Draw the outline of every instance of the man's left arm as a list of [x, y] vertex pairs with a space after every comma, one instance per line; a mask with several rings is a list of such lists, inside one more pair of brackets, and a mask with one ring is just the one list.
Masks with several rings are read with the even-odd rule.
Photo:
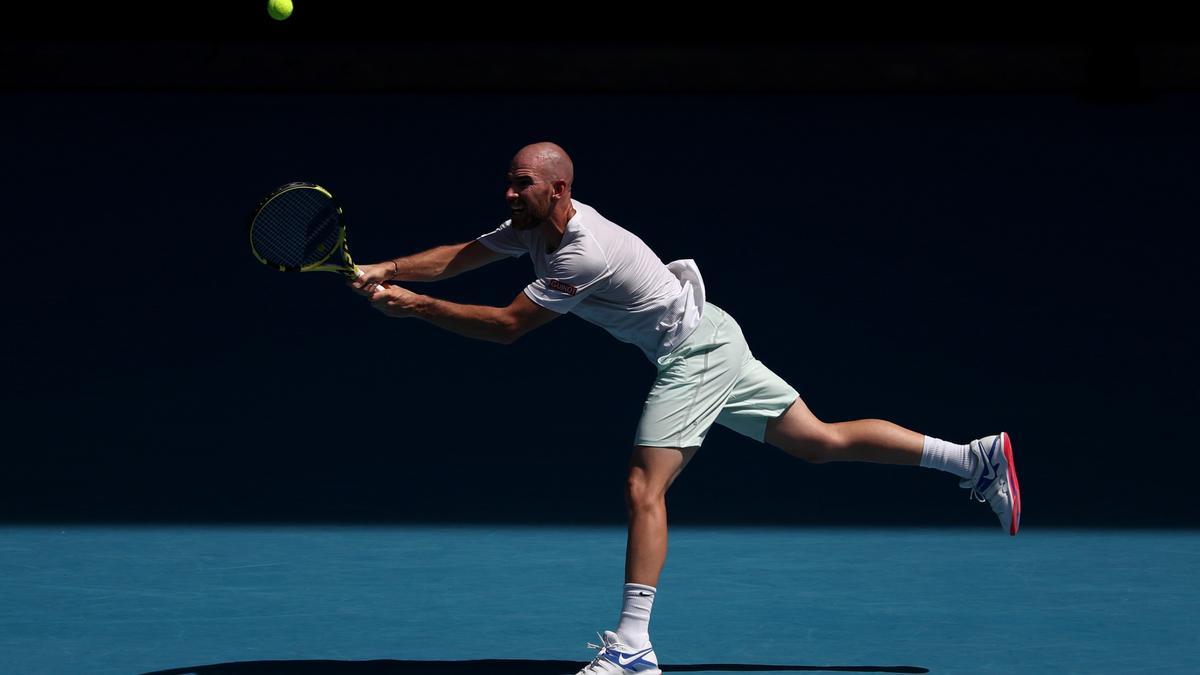
[[467, 337], [505, 344], [511, 344], [531, 330], [547, 323], [560, 315], [533, 302], [522, 292], [506, 307], [499, 307], [459, 304], [412, 292], [402, 287], [389, 284], [380, 287], [369, 295], [373, 306], [386, 315], [398, 318], [414, 317], [423, 319], [441, 328]]

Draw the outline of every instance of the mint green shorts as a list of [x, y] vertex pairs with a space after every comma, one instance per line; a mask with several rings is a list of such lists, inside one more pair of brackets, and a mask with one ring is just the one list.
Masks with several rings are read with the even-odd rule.
[[715, 422], [760, 442], [764, 440], [767, 422], [785, 412], [799, 396], [795, 389], [753, 357], [741, 330], [734, 318], [711, 303], [706, 303], [698, 329], [674, 350], [658, 359], [657, 377], [646, 400], [634, 443], [643, 446], [681, 448], [701, 445], [710, 427]]

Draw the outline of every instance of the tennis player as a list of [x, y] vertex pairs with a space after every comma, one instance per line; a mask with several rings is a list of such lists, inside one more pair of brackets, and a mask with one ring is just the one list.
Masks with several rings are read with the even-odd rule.
[[[1017, 534], [1020, 520], [1020, 493], [1009, 436], [1004, 432], [957, 445], [877, 419], [827, 423], [814, 416], [792, 386], [754, 357], [735, 318], [706, 299], [704, 280], [692, 259], [664, 264], [638, 236], [606, 219], [598, 210], [572, 198], [573, 164], [564, 149], [545, 141], [522, 148], [510, 162], [506, 197], [512, 218], [477, 239], [361, 267], [365, 275], [352, 284], [382, 313], [397, 318], [415, 317], [464, 336], [508, 344], [562, 314], [572, 313], [609, 331], [616, 339], [636, 345], [658, 370], [636, 430], [626, 490], [629, 519], [622, 609], [615, 630], [602, 633], [597, 655], [579, 674], [661, 674], [649, 635], [650, 616], [667, 551], [667, 518], [665, 494], [716, 423], [812, 463], [852, 461], [927, 467], [956, 475], [975, 500], [988, 503], [1009, 535]], [[458, 304], [416, 293], [392, 282], [443, 280], [503, 258], [529, 255], [536, 278], [505, 307]]]

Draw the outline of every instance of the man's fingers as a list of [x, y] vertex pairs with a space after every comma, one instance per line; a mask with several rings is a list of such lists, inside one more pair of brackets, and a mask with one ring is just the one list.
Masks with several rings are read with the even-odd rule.
[[367, 292], [370, 296], [372, 302], [376, 302], [387, 299], [386, 287], [380, 284], [372, 284], [367, 290]]

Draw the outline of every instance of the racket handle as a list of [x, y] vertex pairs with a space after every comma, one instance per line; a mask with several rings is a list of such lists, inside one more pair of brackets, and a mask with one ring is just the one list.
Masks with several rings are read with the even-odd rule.
[[[356, 278], [360, 278], [365, 276], [363, 271], [355, 265], [354, 269], [356, 273]], [[373, 284], [369, 286], [364, 290], [373, 290], [376, 288], [382, 287], [382, 284]]]

